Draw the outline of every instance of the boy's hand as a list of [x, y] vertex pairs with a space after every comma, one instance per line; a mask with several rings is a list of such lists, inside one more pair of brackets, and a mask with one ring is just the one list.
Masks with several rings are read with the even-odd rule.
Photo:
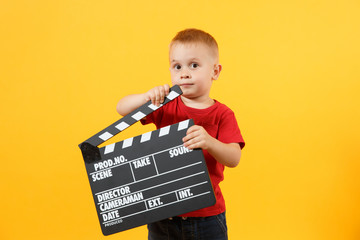
[[207, 132], [203, 127], [197, 125], [193, 125], [187, 130], [187, 134], [183, 139], [184, 145], [186, 148], [191, 149], [200, 148], [204, 150], [207, 150], [210, 155], [214, 157], [217, 161], [225, 166], [230, 167], [236, 167], [240, 161], [241, 153], [241, 149], [239, 143], [223, 143], [210, 135]]
[[165, 98], [169, 93], [170, 86], [167, 84], [164, 85], [155, 87], [145, 93], [145, 97], [146, 101], [147, 101], [151, 100], [152, 104], [158, 106], [162, 103], [163, 103]]
[[194, 125], [189, 128], [185, 137], [183, 138], [184, 146], [189, 149], [201, 148], [202, 149], [208, 149], [211, 144], [213, 139], [202, 126]]

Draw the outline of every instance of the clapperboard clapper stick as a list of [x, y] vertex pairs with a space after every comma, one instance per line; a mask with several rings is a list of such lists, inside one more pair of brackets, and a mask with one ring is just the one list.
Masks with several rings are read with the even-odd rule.
[[192, 119], [187, 120], [100, 148], [96, 147], [154, 111], [182, 94], [180, 87], [176, 85], [171, 88], [163, 104], [158, 107], [154, 105], [150, 101], [93, 136], [79, 145], [82, 152], [101, 228], [104, 235], [108, 235], [153, 222], [179, 215], [213, 205], [216, 201], [203, 154], [201, 149], [189, 150], [183, 146], [182, 138], [186, 135], [187, 129], [194, 124]]

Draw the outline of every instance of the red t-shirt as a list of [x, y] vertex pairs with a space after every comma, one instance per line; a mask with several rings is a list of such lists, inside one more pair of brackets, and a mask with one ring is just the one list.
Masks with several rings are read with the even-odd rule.
[[[189, 119], [193, 119], [195, 124], [201, 126], [213, 137], [224, 143], [239, 143], [241, 148], [243, 148], [245, 144], [243, 139], [234, 114], [232, 110], [225, 105], [215, 100], [214, 104], [208, 108], [204, 109], [198, 109], [187, 107], [182, 101], [180, 97], [178, 97], [161, 108], [146, 117], [146, 119], [141, 121], [144, 124], [153, 123], [156, 125], [157, 129]], [[216, 204], [212, 206], [191, 212], [181, 215], [185, 217], [203, 217], [216, 215], [225, 211], [225, 203], [219, 184], [224, 178], [223, 172], [225, 166], [218, 162], [205, 150], [203, 150], [204, 155], [213, 187], [216, 198]]]

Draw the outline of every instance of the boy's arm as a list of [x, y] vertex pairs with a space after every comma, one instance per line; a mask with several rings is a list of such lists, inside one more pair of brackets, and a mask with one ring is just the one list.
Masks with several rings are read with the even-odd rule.
[[208, 151], [208, 153], [214, 157], [217, 161], [224, 165], [228, 167], [236, 167], [240, 161], [241, 153], [241, 149], [239, 143], [223, 143], [215, 138], [209, 135], [206, 130], [202, 126], [194, 125], [188, 129], [187, 134], [183, 139], [184, 145], [186, 147], [189, 149], [201, 148]]
[[120, 115], [124, 116], [132, 112], [132, 111], [146, 103], [147, 101], [151, 100], [154, 105], [158, 106], [162, 103], [163, 103], [165, 98], [169, 93], [170, 86], [167, 84], [164, 85], [155, 87], [149, 90], [148, 92], [140, 94], [135, 94], [129, 95], [123, 98], [118, 102], [117, 107], [117, 111]]

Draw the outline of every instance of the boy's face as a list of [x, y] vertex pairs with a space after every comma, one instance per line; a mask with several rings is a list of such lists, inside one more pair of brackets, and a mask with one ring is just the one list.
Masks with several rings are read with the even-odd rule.
[[218, 64], [217, 56], [215, 56], [212, 50], [207, 45], [200, 43], [185, 44], [179, 43], [174, 43], [171, 48], [169, 56], [170, 60], [170, 69], [172, 84], [176, 84], [180, 86], [184, 97], [191, 99], [199, 99], [208, 98], [213, 80], [217, 79], [221, 70], [221, 65]]

